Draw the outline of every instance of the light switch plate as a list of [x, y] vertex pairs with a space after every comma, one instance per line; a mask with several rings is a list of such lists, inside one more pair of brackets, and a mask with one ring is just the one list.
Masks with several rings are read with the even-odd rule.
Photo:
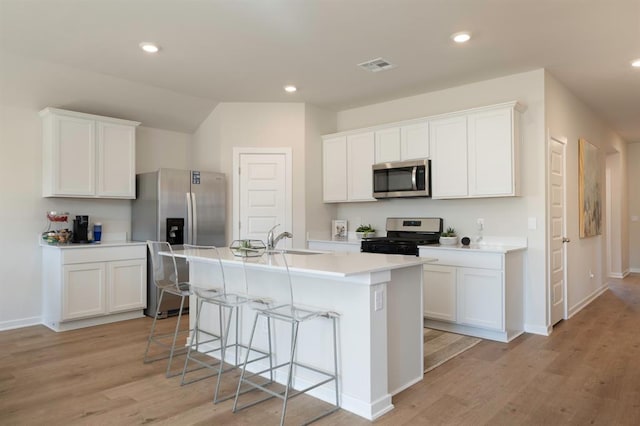
[[536, 230], [537, 228], [537, 221], [536, 217], [529, 217], [528, 220], [528, 229], [531, 230]]

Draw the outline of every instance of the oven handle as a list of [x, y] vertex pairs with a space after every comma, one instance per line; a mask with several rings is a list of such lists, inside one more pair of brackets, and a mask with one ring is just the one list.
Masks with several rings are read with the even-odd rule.
[[412, 187], [413, 191], [417, 191], [417, 166], [414, 166], [412, 169]]

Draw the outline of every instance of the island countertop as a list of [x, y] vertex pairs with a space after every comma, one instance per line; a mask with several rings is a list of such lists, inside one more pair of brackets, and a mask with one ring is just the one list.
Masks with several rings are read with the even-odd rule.
[[[330, 277], [344, 277], [393, 270], [433, 262], [436, 258], [370, 253], [323, 253], [301, 250], [295, 250], [299, 252], [305, 252], [311, 254], [300, 254], [286, 253], [286, 259], [291, 273], [300, 273]], [[245, 258], [248, 266], [259, 268], [284, 268], [281, 257], [266, 254], [262, 256]], [[219, 252], [223, 264], [236, 264], [240, 266], [243, 262], [243, 258], [233, 254], [229, 248], [219, 248]], [[203, 252], [199, 253], [190, 253], [200, 261], [217, 261], [210, 253]], [[188, 250], [174, 250], [175, 257], [187, 257]]]

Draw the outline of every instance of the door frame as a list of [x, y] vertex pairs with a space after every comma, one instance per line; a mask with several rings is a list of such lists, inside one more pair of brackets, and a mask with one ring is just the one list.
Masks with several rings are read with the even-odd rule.
[[[568, 144], [568, 138], [554, 135], [547, 129], [546, 158], [546, 218], [546, 242], [547, 284], [546, 288], [548, 309], [547, 314], [548, 327], [550, 331], [553, 327], [552, 320], [553, 291], [551, 278], [552, 272], [551, 267], [552, 263], [551, 236], [551, 196], [550, 189], [551, 181], [550, 176], [551, 170], [550, 155], [551, 151], [550, 147], [553, 140], [564, 145], [563, 166], [563, 233], [563, 237], [567, 237], [567, 160], [566, 156]], [[567, 243], [562, 243], [566, 245], [563, 250], [563, 294], [564, 298], [563, 305], [563, 315], [562, 319], [568, 319], [568, 266], [567, 262], [568, 256]]]
[[283, 230], [292, 230], [292, 207], [293, 203], [292, 184], [292, 150], [290, 147], [270, 148], [244, 147], [233, 147], [232, 192], [233, 196], [232, 205], [232, 239], [236, 240], [240, 238], [240, 174], [240, 156], [248, 154], [262, 155], [269, 154], [280, 154], [285, 156], [285, 171], [286, 175], [285, 182], [285, 203], [286, 207], [285, 216], [285, 223], [282, 224]]

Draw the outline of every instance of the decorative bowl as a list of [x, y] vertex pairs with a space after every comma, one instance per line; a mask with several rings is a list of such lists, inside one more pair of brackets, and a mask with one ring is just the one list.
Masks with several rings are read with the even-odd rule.
[[369, 238], [370, 237], [375, 237], [376, 233], [376, 231], [372, 231], [368, 232], [355, 232], [357, 239]]
[[439, 243], [442, 245], [456, 245], [458, 242], [458, 236], [450, 237], [446, 237], [440, 236], [439, 239]]
[[244, 239], [242, 240], [233, 240], [229, 247], [231, 251], [234, 256], [243, 257], [258, 257], [265, 253], [266, 247], [263, 241], [259, 240]]
[[52, 222], [67, 222], [68, 220], [69, 213], [68, 212], [64, 212], [48, 211], [47, 214], [47, 218]]

